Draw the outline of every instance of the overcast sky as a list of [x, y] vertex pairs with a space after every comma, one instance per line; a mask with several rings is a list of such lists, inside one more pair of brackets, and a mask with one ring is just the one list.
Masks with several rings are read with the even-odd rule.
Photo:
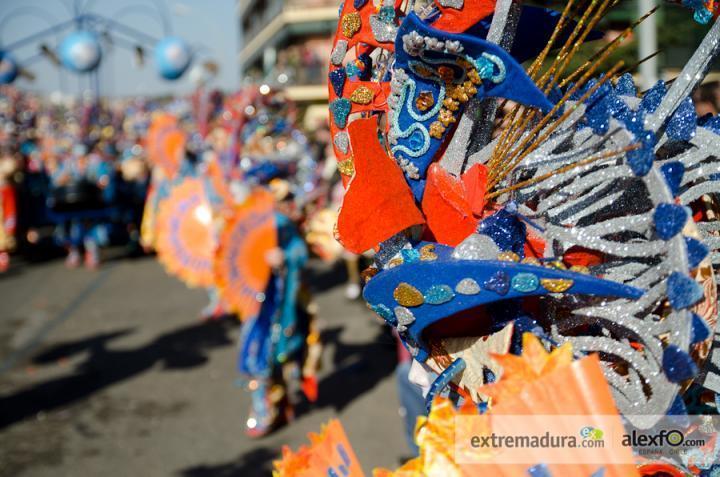
[[[199, 60], [214, 59], [220, 66], [220, 72], [214, 84], [226, 90], [234, 90], [238, 84], [236, 59], [237, 35], [234, 0], [77, 0], [87, 5], [88, 11], [106, 16], [158, 38], [164, 37], [164, 30], [158, 12], [163, 11], [171, 26], [173, 35], [183, 38], [191, 44], [203, 46]], [[133, 53], [117, 45], [103, 49], [103, 60], [100, 68], [101, 94], [115, 96], [185, 93], [193, 89], [186, 75], [174, 82], [162, 80], [157, 74], [152, 63], [152, 45], [147, 50], [145, 67], [140, 69], [135, 65]], [[70, 19], [73, 0], [0, 0], [0, 45], [5, 46], [34, 33]], [[75, 94], [89, 85], [88, 79], [58, 68], [43, 58], [26, 67], [37, 77], [33, 83], [21, 78], [14, 83], [20, 88], [48, 93], [58, 91], [68, 94]], [[20, 63], [36, 55], [42, 42], [40, 40], [11, 52]], [[65, 30], [61, 34], [48, 36], [43, 40], [52, 48], [57, 47], [64, 35], [73, 30]]]

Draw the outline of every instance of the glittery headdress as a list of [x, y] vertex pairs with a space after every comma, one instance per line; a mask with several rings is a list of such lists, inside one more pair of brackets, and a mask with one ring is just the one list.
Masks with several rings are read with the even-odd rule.
[[[331, 123], [336, 151], [348, 190], [337, 224], [339, 240], [355, 253], [376, 248], [375, 265], [366, 272], [365, 299], [399, 334], [413, 355], [440, 373], [435, 391], [447, 383], [476, 399], [475, 389], [496, 376], [484, 357], [489, 352], [520, 352], [519, 332], [531, 331], [550, 348], [570, 341], [577, 355], [600, 352], [605, 373], [621, 412], [636, 415], [684, 411], [685, 402], [677, 398], [698, 374], [713, 391], [720, 377], [702, 372], [717, 308], [711, 249], [717, 246], [713, 192], [718, 191], [720, 164], [714, 152], [720, 144], [718, 118], [698, 118], [689, 95], [704, 75], [719, 46], [720, 24], [716, 23], [680, 75], [669, 87], [662, 83], [640, 94], [621, 62], [601, 69], [608, 57], [650, 12], [602, 47], [578, 68], [570, 69], [570, 61], [584, 42], [597, 38], [596, 27], [613, 2], [593, 1], [581, 8], [570, 0], [561, 13], [521, 6], [510, 1], [438, 0], [424, 7], [411, 4], [406, 12], [397, 4], [346, 1], [342, 9], [329, 72]], [[526, 72], [518, 62], [534, 58]]]

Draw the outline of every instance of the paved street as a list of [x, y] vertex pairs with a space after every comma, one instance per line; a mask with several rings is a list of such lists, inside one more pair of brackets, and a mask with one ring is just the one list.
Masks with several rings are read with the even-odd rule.
[[182, 477], [270, 475], [271, 463], [285, 443], [295, 448], [307, 441], [307, 432], [319, 430], [322, 422], [338, 415], [368, 475], [374, 466], [396, 467], [400, 458], [408, 455], [398, 414], [394, 375], [395, 349], [391, 336], [372, 318], [362, 303], [347, 303], [336, 272], [321, 264], [314, 264], [311, 274], [327, 344], [323, 359], [319, 402], [311, 406], [303, 402], [293, 425], [260, 440], [249, 440], [242, 431], [249, 400], [238, 386], [235, 364], [239, 325], [232, 320], [203, 323], [196, 316], [207, 300], [202, 290], [191, 290], [167, 275], [152, 258], [110, 260], [98, 271], [66, 270], [60, 260], [16, 267], [0, 279], [0, 476], [177, 476]]

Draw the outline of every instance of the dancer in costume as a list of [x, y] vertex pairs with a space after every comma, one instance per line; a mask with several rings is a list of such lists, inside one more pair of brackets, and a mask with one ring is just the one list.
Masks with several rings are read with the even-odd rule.
[[[334, 143], [348, 187], [338, 222], [339, 239], [353, 252], [378, 247], [374, 266], [367, 270], [364, 297], [371, 308], [396, 330], [414, 359], [414, 380], [425, 386], [430, 416], [454, 418], [453, 405], [464, 403], [461, 413], [516, 414], [526, 412], [622, 414], [633, 427], [647, 430], [665, 414], [716, 413], [717, 373], [708, 365], [717, 313], [715, 208], [718, 132], [716, 117], [698, 118], [689, 95], [704, 76], [720, 45], [720, 22], [716, 21], [692, 58], [671, 86], [661, 82], [641, 94], [621, 63], [602, 65], [636, 25], [632, 25], [574, 71], [567, 65], [583, 43], [601, 37], [594, 29], [611, 8], [610, 2], [567, 3], [561, 13], [503, 1], [438, 1], [424, 8], [402, 10], [401, 3], [384, 2], [378, 12], [370, 2], [346, 2], [342, 8], [329, 74]], [[533, 466], [511, 465], [468, 469], [452, 461], [453, 426], [435, 423], [419, 433], [421, 455], [394, 475], [639, 475], [679, 475], [717, 472], [717, 448], [705, 449], [707, 460], [683, 451], [663, 461], [620, 466], [611, 458], [605, 464], [570, 467], [541, 459]], [[693, 2], [696, 18], [706, 22], [713, 18], [713, 3]], [[501, 100], [513, 104], [496, 129], [494, 118]], [[526, 72], [519, 64], [532, 59]]]

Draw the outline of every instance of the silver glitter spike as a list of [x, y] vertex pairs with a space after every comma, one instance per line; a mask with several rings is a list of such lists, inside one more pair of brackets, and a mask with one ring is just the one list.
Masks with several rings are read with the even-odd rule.
[[464, 1], [462, 0], [438, 0], [438, 2], [441, 6], [445, 8], [462, 9], [464, 5]]
[[340, 131], [334, 137], [333, 141], [335, 145], [343, 154], [347, 154], [349, 149], [349, 137], [347, 131]]
[[393, 23], [389, 23], [385, 22], [378, 17], [378, 15], [370, 15], [369, 20], [371, 29], [376, 40], [381, 43], [394, 42], [397, 32], [397, 26]]
[[395, 315], [397, 319], [399, 325], [406, 327], [414, 322], [415, 318], [412, 312], [408, 308], [401, 306], [396, 306], [394, 309]]
[[338, 66], [342, 65], [342, 63], [346, 55], [348, 46], [348, 42], [345, 40], [338, 40], [335, 45], [333, 49], [331, 54], [330, 59], [333, 65]]

